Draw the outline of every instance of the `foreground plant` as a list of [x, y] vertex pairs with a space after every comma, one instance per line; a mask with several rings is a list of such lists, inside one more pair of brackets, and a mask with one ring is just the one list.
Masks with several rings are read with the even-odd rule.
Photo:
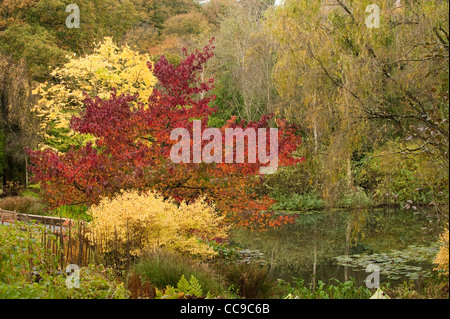
[[209, 299], [213, 297], [209, 292], [205, 295], [201, 285], [197, 279], [197, 278], [192, 275], [188, 281], [183, 274], [176, 287], [170, 286], [166, 286], [166, 288], [162, 290], [156, 289], [156, 299]]

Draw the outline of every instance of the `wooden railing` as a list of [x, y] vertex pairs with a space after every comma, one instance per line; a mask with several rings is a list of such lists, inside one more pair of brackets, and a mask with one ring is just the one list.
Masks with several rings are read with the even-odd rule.
[[0, 220], [2, 223], [5, 222], [14, 222], [18, 220], [18, 213], [15, 211], [2, 210], [0, 207]]

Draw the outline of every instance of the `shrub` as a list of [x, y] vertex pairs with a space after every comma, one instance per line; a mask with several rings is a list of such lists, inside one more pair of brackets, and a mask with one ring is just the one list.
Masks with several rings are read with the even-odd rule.
[[166, 286], [165, 290], [160, 290], [156, 289], [156, 299], [209, 299], [213, 297], [208, 290], [205, 296], [202, 286], [197, 279], [192, 274], [188, 281], [183, 274], [181, 278], [178, 282], [176, 287], [170, 286]]
[[300, 279], [297, 280], [294, 287], [281, 281], [281, 285], [285, 285], [285, 288], [290, 292], [284, 299], [368, 299], [372, 296], [372, 292], [367, 288], [362, 286], [358, 286], [354, 278], [350, 278], [350, 280], [343, 282], [334, 279], [335, 283], [331, 283], [327, 284], [319, 279], [314, 288], [312, 283], [308, 284], [305, 284], [304, 280]]
[[424, 154], [409, 155], [398, 152], [406, 147], [413, 149], [418, 146], [413, 144], [403, 145], [398, 142], [389, 142], [384, 145], [376, 149], [365, 158], [355, 177], [355, 181], [369, 192], [376, 204], [385, 204], [404, 205], [406, 202], [411, 201], [420, 205], [427, 205], [431, 203], [444, 203], [448, 197], [448, 178], [445, 171], [440, 169]]
[[34, 185], [30, 185], [27, 189], [26, 187], [20, 194], [21, 196], [28, 197], [32, 197], [39, 198], [39, 185], [37, 184], [32, 184]]
[[80, 268], [80, 284], [79, 288], [68, 288], [66, 284], [67, 276], [64, 274], [51, 274], [43, 273], [38, 282], [28, 281], [19, 281], [8, 284], [0, 283], [0, 298], [11, 299], [123, 299], [128, 298], [129, 293], [124, 286], [123, 282], [117, 280], [112, 270], [99, 265], [98, 266], [91, 265]]
[[139, 259], [139, 260], [133, 267], [132, 272], [132, 276], [139, 275], [143, 280], [158, 288], [162, 289], [168, 286], [176, 286], [180, 279], [183, 275], [187, 278], [194, 276], [205, 290], [215, 294], [219, 294], [221, 289], [221, 284], [217, 278], [217, 276], [207, 264], [198, 262], [191, 260], [187, 257], [166, 249], [159, 249], [148, 253]]
[[66, 285], [66, 276], [58, 276], [54, 281], [56, 288], [57, 288], [56, 293], [48, 297], [58, 299], [125, 299], [129, 297], [129, 293], [125, 287], [123, 282], [119, 280], [114, 272], [111, 268], [106, 268], [102, 265], [96, 265], [90, 264], [89, 266], [80, 268], [80, 283], [79, 288], [68, 289]]
[[151, 283], [147, 281], [143, 282], [141, 276], [134, 272], [129, 274], [127, 281], [127, 288], [130, 293], [130, 299], [154, 299], [156, 296], [156, 288]]
[[[59, 256], [46, 248], [39, 238], [40, 234], [44, 230], [44, 226], [32, 223], [16, 222], [16, 225], [0, 226], [0, 282], [11, 284], [24, 280], [29, 279], [33, 272], [43, 273], [55, 271], [58, 268]], [[48, 234], [49, 237], [56, 237], [52, 234]]]
[[279, 201], [271, 208], [275, 210], [288, 211], [316, 210], [320, 210], [326, 207], [326, 202], [319, 197], [318, 195], [313, 192], [302, 194], [293, 193], [286, 195], [279, 195], [274, 197]]
[[337, 202], [338, 207], [345, 208], [366, 207], [370, 206], [372, 203], [371, 199], [368, 197], [363, 189], [359, 187], [354, 191], [349, 193], [347, 193], [343, 194], [339, 201]]
[[91, 221], [92, 217], [87, 212], [88, 209], [86, 205], [77, 206], [73, 205], [62, 205], [57, 208], [52, 211], [51, 210], [51, 215], [60, 217], [64, 218], [79, 219], [77, 220]]
[[264, 266], [257, 262], [246, 263], [242, 262], [240, 263], [227, 263], [223, 265], [218, 265], [218, 269], [223, 276], [229, 289], [233, 293], [237, 294], [239, 297], [249, 299], [264, 299], [270, 297], [276, 287], [276, 282], [270, 277], [268, 266]]
[[3, 196], [7, 197], [11, 196], [11, 197], [20, 195], [20, 194], [24, 187], [23, 186], [20, 182], [16, 181], [7, 181], [3, 186], [2, 191], [0, 194]]
[[[218, 255], [204, 240], [218, 237], [226, 239], [228, 228], [221, 226], [223, 217], [219, 217], [213, 206], [208, 204], [201, 198], [190, 204], [183, 202], [178, 206], [171, 200], [166, 200], [156, 193], [151, 191], [141, 194], [137, 191], [123, 191], [113, 199], [104, 198], [97, 206], [92, 206], [89, 212], [92, 216], [88, 238], [93, 241], [100, 242], [101, 248], [106, 253], [116, 248], [122, 256], [127, 252], [128, 246], [133, 245], [129, 253], [133, 256], [141, 256], [145, 250], [162, 246], [192, 256], [207, 259]], [[111, 236], [102, 236], [109, 233]]]
[[[111, 269], [106, 269], [102, 266], [90, 266], [80, 268], [80, 287], [71, 289], [66, 286], [67, 277], [60, 267], [61, 256], [57, 249], [48, 248], [40, 240], [41, 234], [44, 230], [44, 226], [33, 223], [16, 222], [16, 225], [0, 226], [0, 298], [11, 298], [68, 299], [119, 298], [127, 298], [128, 293], [123, 284], [117, 280]], [[56, 236], [47, 232], [46, 236], [56, 240]]]

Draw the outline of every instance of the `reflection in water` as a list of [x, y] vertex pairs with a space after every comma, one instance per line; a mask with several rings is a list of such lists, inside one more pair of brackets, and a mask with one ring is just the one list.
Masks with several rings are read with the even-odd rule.
[[[271, 271], [276, 277], [289, 281], [294, 278], [302, 278], [315, 284], [317, 280], [328, 281], [333, 278], [346, 282], [351, 277], [355, 278], [362, 285], [368, 274], [363, 270], [359, 270], [352, 265], [344, 263], [338, 264], [335, 257], [346, 255], [361, 254], [365, 255], [385, 253], [392, 250], [403, 251], [411, 245], [418, 245], [429, 246], [435, 243], [440, 230], [428, 230], [429, 222], [423, 215], [408, 211], [392, 209], [375, 209], [371, 210], [333, 211], [313, 213], [307, 213], [299, 215], [295, 225], [288, 225], [280, 229], [257, 233], [240, 229], [233, 232], [233, 244], [243, 248], [259, 250], [264, 253], [265, 258], [271, 266]], [[431, 261], [425, 262], [421, 261], [411, 265], [410, 270], [426, 268], [432, 269]], [[383, 269], [380, 277], [383, 282]]]

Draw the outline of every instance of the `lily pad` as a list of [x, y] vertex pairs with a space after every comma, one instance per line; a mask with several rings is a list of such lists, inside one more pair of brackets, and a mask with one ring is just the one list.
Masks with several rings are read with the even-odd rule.
[[[392, 280], [399, 280], [402, 278], [407, 278], [412, 280], [416, 280], [420, 278], [428, 277], [431, 273], [431, 266], [435, 255], [437, 254], [439, 247], [438, 245], [428, 246], [409, 245], [405, 250], [392, 250], [388, 252], [369, 254], [359, 254], [338, 256], [334, 258], [337, 264], [342, 266], [351, 267], [361, 271], [365, 270], [368, 265], [375, 264], [379, 266], [381, 271], [381, 274]], [[424, 269], [423, 266], [429, 266], [428, 269]], [[418, 265], [419, 263], [423, 265]]]

